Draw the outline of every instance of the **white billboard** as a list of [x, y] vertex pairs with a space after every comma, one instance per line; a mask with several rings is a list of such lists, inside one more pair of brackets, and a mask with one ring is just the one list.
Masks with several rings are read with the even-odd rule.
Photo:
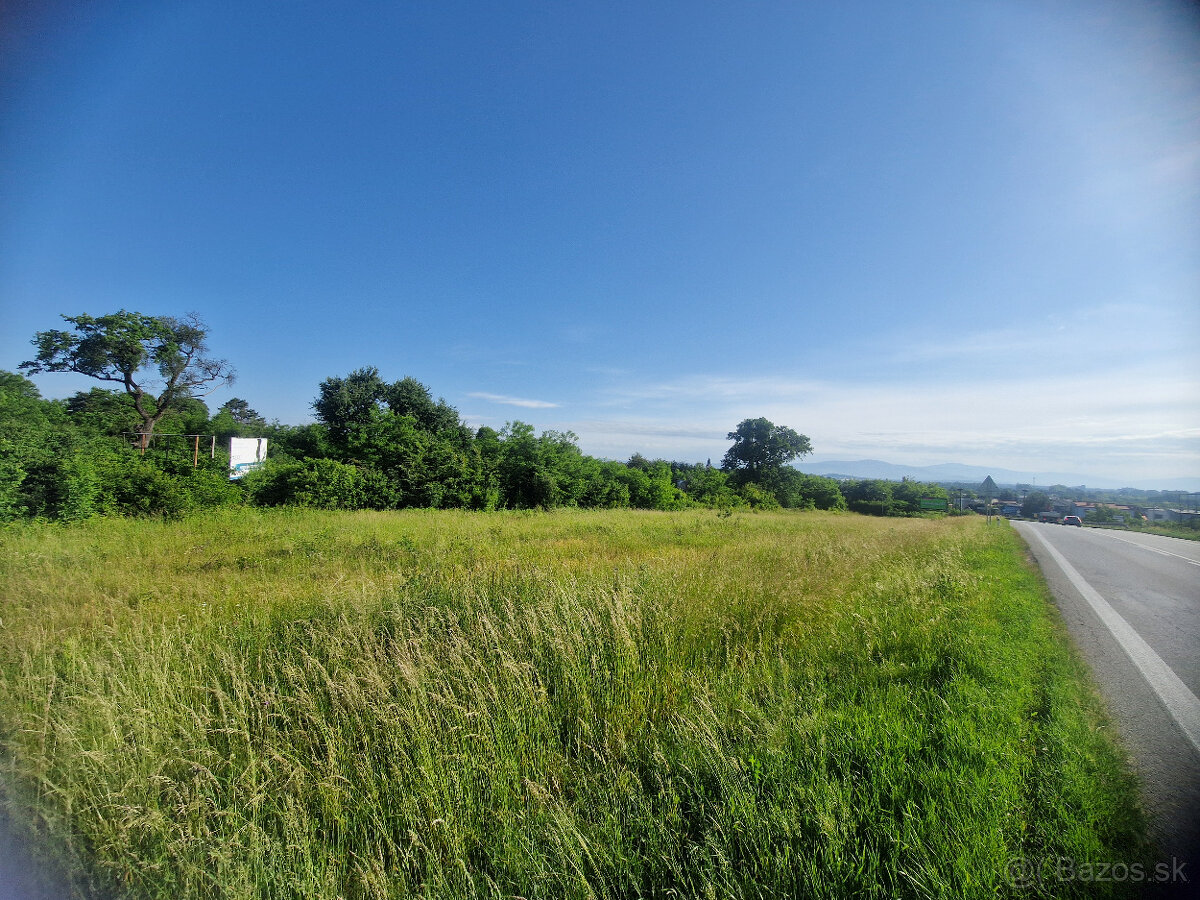
[[230, 442], [230, 478], [240, 478], [249, 471], [260, 466], [265, 459], [267, 450], [267, 438], [247, 438], [231, 437]]

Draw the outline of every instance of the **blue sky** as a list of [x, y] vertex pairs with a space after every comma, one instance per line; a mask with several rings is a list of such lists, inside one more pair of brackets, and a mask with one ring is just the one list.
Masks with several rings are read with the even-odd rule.
[[[1080, 473], [1098, 483], [1147, 485], [1200, 472], [1200, 17], [1183, 3], [1070, 2], [626, 3], [123, 3], [99, 1], [10, 4], [0, 37], [0, 369], [29, 359], [33, 332], [60, 326], [59, 313], [197, 313], [211, 326], [211, 350], [238, 368], [238, 384], [207, 402], [241, 396], [270, 419], [307, 422], [319, 381], [371, 364], [390, 380], [413, 374], [475, 425], [517, 420], [578, 433], [584, 452], [620, 460], [635, 452], [684, 460], [719, 459], [738, 420], [762, 414], [810, 436], [818, 458], [881, 458], [910, 465], [949, 462]], [[45, 396], [64, 396], [95, 383], [52, 374], [36, 378]]]

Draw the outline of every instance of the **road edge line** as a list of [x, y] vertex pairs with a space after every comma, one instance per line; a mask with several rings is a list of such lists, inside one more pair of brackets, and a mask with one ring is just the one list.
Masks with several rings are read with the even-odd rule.
[[1117, 540], [1128, 545], [1178, 559], [1194, 566], [1200, 567], [1200, 562], [1179, 554], [1166, 550], [1139, 543], [1120, 536], [1110, 534], [1108, 538]]
[[1194, 748], [1200, 753], [1200, 701], [1127, 621], [1101, 596], [1059, 552], [1034, 529], [1030, 529], [1025, 533], [1032, 534], [1048, 552], [1066, 576], [1091, 607], [1141, 673]]

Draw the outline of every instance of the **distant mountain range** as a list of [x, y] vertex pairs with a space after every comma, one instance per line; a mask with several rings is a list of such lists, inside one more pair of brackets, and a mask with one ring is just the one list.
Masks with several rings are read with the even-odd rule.
[[1095, 489], [1128, 487], [1164, 491], [1200, 491], [1200, 478], [1174, 478], [1143, 485], [1124, 484], [1112, 479], [1085, 476], [1075, 473], [1049, 472], [1036, 473], [951, 463], [923, 466], [901, 465], [878, 460], [865, 459], [861, 460], [806, 460], [793, 465], [802, 472], [830, 477], [883, 479], [896, 481], [906, 478], [928, 482], [981, 483], [989, 474], [998, 485], [1033, 484], [1045, 486], [1056, 484], [1072, 487], [1084, 485]]

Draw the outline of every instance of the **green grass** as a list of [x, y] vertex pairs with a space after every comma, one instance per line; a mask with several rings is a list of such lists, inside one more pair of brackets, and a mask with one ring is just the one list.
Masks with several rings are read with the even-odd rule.
[[1028, 894], [1005, 877], [1014, 858], [1140, 861], [1147, 852], [1133, 784], [1098, 703], [1013, 532], [975, 519], [899, 520], [828, 514], [561, 512], [547, 514], [325, 513], [280, 510], [225, 513], [173, 523], [121, 520], [0, 531], [0, 736], [7, 811], [42, 835], [81, 884], [153, 898], [613, 897], [929, 897], [1096, 896], [1096, 885], [1047, 883]]
[[1200, 541], [1200, 529], [1191, 525], [1179, 523], [1144, 523], [1131, 526], [1127, 530], [1144, 533]]

